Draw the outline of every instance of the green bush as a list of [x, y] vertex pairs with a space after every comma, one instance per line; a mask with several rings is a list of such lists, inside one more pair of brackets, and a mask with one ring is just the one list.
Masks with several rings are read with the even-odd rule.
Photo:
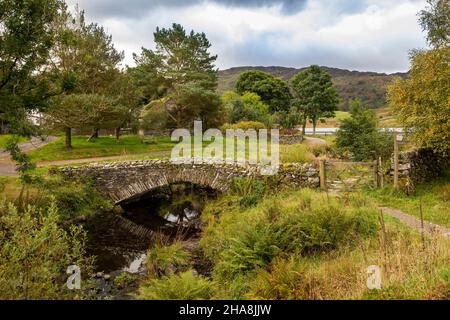
[[[89, 274], [92, 270], [93, 262], [85, 253], [86, 234], [81, 226], [72, 226], [66, 231], [58, 223], [59, 219], [58, 210], [54, 201], [46, 209], [39, 210], [35, 207], [29, 206], [22, 212], [12, 205], [0, 204], [0, 299], [54, 299], [83, 298], [84, 292], [68, 290], [65, 284], [67, 277], [66, 271], [68, 266], [73, 265], [79, 266], [84, 274]], [[87, 287], [85, 279], [83, 289]]]
[[53, 178], [44, 179], [38, 187], [45, 192], [44, 193], [43, 197], [39, 198], [37, 202], [40, 206], [44, 206], [48, 204], [50, 195], [54, 198], [59, 209], [59, 214], [62, 219], [71, 218], [82, 215], [89, 216], [97, 213], [100, 211], [110, 209], [112, 208], [112, 204], [100, 194], [90, 181], [83, 179], [64, 180], [60, 177], [51, 177]]
[[270, 225], [266, 224], [263, 220], [254, 225], [248, 225], [241, 228], [242, 236], [230, 239], [228, 248], [221, 252], [219, 261], [214, 270], [214, 275], [220, 279], [232, 279], [236, 276], [260, 268], [267, 266], [271, 261], [281, 250], [277, 245], [278, 241]]
[[203, 300], [212, 299], [215, 292], [214, 283], [200, 276], [194, 276], [192, 270], [187, 271], [177, 275], [173, 274], [161, 278], [151, 279], [142, 285], [139, 290], [138, 299], [149, 300]]
[[374, 160], [381, 156], [383, 159], [388, 159], [393, 151], [393, 138], [392, 134], [379, 132], [378, 121], [375, 112], [362, 106], [360, 100], [350, 101], [350, 111], [351, 117], [346, 119], [342, 120], [339, 131], [336, 136], [336, 143], [337, 149], [341, 154], [346, 155], [357, 161]]
[[245, 208], [254, 206], [260, 201], [264, 194], [266, 189], [265, 184], [261, 181], [256, 180], [247, 178], [237, 178], [233, 180], [230, 190], [232, 194], [237, 195], [242, 197], [240, 201], [240, 205]]
[[232, 129], [236, 130], [240, 129], [245, 130], [253, 129], [256, 130], [265, 129], [266, 127], [263, 123], [254, 121], [240, 121], [240, 122], [233, 124], [226, 123], [221, 127], [222, 131], [224, 131], [228, 129]]
[[364, 238], [376, 233], [376, 218], [375, 211], [355, 208], [345, 208], [341, 205], [327, 205], [315, 207], [309, 210], [301, 209], [282, 215], [274, 226], [274, 231], [279, 235], [280, 246], [284, 251], [293, 252], [298, 252], [304, 254], [321, 253], [347, 245], [359, 238]]
[[310, 283], [308, 280], [307, 269], [307, 264], [303, 263], [301, 257], [294, 255], [286, 259], [275, 258], [268, 270], [263, 270], [256, 276], [246, 297], [259, 300], [289, 300], [308, 299], [310, 295], [309, 289]]
[[114, 279], [114, 283], [118, 288], [122, 289], [127, 287], [131, 285], [137, 280], [136, 275], [131, 274], [126, 272], [123, 272], [115, 277]]
[[175, 272], [184, 271], [188, 268], [190, 261], [190, 254], [186, 251], [182, 242], [179, 241], [167, 246], [163, 244], [157, 244], [152, 248], [148, 250], [147, 255], [147, 268], [150, 275], [159, 276], [166, 274], [167, 276], [171, 272]]

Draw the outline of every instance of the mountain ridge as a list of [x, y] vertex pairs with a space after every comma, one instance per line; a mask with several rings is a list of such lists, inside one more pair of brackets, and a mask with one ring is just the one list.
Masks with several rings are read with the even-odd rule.
[[[399, 77], [403, 78], [407, 77], [408, 73], [397, 72], [391, 74], [368, 71], [360, 71], [321, 66], [321, 68], [329, 73], [332, 79], [341, 100], [339, 108], [342, 110], [348, 110], [348, 101], [351, 99], [360, 98], [364, 105], [370, 108], [380, 108], [386, 106], [386, 90], [388, 85], [395, 77]], [[219, 70], [218, 78], [219, 78], [218, 92], [222, 93], [228, 90], [233, 90], [241, 73], [251, 70], [257, 70], [269, 73], [286, 81], [290, 80], [295, 74], [306, 69], [307, 67], [301, 68], [274, 66], [239, 66], [223, 70]]]

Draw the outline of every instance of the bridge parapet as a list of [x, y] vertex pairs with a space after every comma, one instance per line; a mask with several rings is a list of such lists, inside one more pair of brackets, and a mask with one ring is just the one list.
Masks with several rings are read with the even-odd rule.
[[[263, 167], [256, 165], [250, 165], [207, 163], [196, 164], [174, 163], [169, 159], [152, 159], [150, 160], [126, 161], [107, 163], [95, 163], [83, 166], [68, 166], [53, 170], [54, 173], [59, 173], [68, 178], [77, 177], [82, 175], [91, 177], [101, 192], [117, 204], [131, 198], [141, 195], [159, 187], [179, 182], [188, 182], [212, 188], [221, 192], [225, 192], [234, 178], [241, 177], [252, 177], [261, 180], [264, 176], [261, 172]], [[276, 177], [281, 183], [295, 188], [308, 187], [315, 188], [319, 187], [319, 173], [315, 164], [281, 164]]]

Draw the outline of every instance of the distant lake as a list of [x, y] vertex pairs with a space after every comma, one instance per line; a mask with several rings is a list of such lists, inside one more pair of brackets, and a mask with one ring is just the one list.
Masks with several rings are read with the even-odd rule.
[[[320, 128], [316, 128], [316, 134], [319, 135], [331, 135], [336, 133], [339, 129], [340, 128], [332, 127], [328, 127], [322, 128], [324, 127]], [[403, 133], [405, 129], [401, 128], [381, 128], [380, 131], [386, 132], [392, 132]], [[313, 134], [313, 128], [306, 128], [306, 134]]]

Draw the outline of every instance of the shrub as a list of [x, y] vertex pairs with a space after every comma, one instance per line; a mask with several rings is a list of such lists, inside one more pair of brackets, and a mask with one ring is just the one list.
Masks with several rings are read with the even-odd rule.
[[265, 192], [265, 186], [263, 182], [257, 180], [246, 178], [237, 178], [232, 181], [231, 187], [231, 193], [242, 197], [240, 201], [240, 205], [245, 208], [255, 206], [260, 200], [263, 196]]
[[232, 129], [236, 130], [240, 129], [245, 130], [253, 129], [256, 130], [265, 129], [266, 127], [263, 123], [254, 121], [241, 121], [239, 122], [234, 124], [230, 124], [228, 123], [223, 125], [221, 128], [224, 131], [228, 129]]
[[165, 276], [161, 278], [151, 279], [139, 288], [139, 292], [138, 299], [149, 300], [204, 300], [211, 299], [214, 295], [215, 292], [214, 283], [200, 276], [194, 276], [192, 269], [178, 275], [172, 274], [169, 276]]
[[186, 251], [182, 242], [178, 241], [170, 245], [161, 244], [157, 244], [152, 248], [148, 250], [147, 255], [147, 268], [150, 275], [159, 276], [166, 274], [167, 275], [171, 273], [171, 272], [184, 271], [188, 268], [190, 260], [190, 254]]
[[[366, 207], [357, 208], [350, 206], [345, 206], [336, 199], [327, 200], [324, 196], [319, 193], [308, 190], [294, 192], [290, 191], [276, 196], [268, 197], [252, 209], [235, 208], [235, 202], [231, 202], [229, 207], [224, 207], [219, 217], [209, 220], [202, 239], [200, 243], [205, 253], [215, 264], [213, 273], [216, 280], [221, 281], [230, 281], [239, 274], [253, 273], [262, 268], [266, 268], [278, 254], [320, 255], [347, 246], [356, 244], [355, 240], [369, 237], [376, 233], [376, 211]], [[216, 206], [214, 202], [207, 206]]]
[[292, 107], [287, 111], [280, 111], [276, 113], [275, 114], [275, 118], [278, 124], [279, 124], [283, 127], [281, 128], [290, 129], [294, 129], [298, 124], [302, 122], [303, 118], [302, 114], [294, 107]]
[[54, 198], [59, 209], [59, 215], [64, 219], [84, 215], [88, 216], [97, 213], [102, 210], [112, 209], [112, 204], [100, 194], [90, 181], [85, 179], [76, 179], [69, 181], [64, 180], [59, 177], [51, 177], [53, 178], [44, 179], [39, 187], [45, 192], [44, 196], [36, 202], [42, 206], [49, 204], [49, 194]]
[[314, 158], [314, 157], [307, 145], [301, 144], [297, 144], [293, 145], [280, 145], [280, 159], [282, 163], [304, 163], [311, 162]]
[[252, 287], [246, 295], [249, 299], [266, 300], [289, 300], [306, 299], [310, 298], [310, 284], [307, 273], [307, 264], [303, 263], [300, 256], [294, 255], [286, 259], [276, 258], [272, 263], [268, 270], [263, 270], [257, 275], [252, 284]]
[[11, 204], [10, 205], [0, 204], [0, 299], [52, 299], [83, 298], [83, 293], [68, 290], [65, 286], [67, 266], [76, 265], [81, 268], [84, 275], [92, 271], [93, 261], [85, 255], [86, 234], [80, 226], [72, 226], [66, 231], [58, 225], [58, 209], [53, 201], [50, 206], [44, 210], [39, 210], [32, 206], [21, 212]]
[[350, 153], [353, 159], [359, 161], [370, 160], [374, 160], [381, 156], [385, 159], [389, 158], [393, 149], [393, 139], [391, 134], [379, 133], [376, 115], [374, 111], [364, 108], [359, 100], [351, 102], [351, 117], [342, 121], [340, 128], [336, 136], [336, 144], [337, 148], [341, 154]]
[[122, 289], [127, 287], [131, 285], [137, 280], [136, 275], [131, 274], [126, 272], [123, 272], [115, 277], [114, 279], [114, 283], [118, 288]]
[[298, 252], [304, 254], [321, 253], [347, 245], [359, 238], [364, 238], [375, 234], [376, 230], [376, 212], [365, 209], [344, 208], [333, 204], [328, 204], [306, 209], [299, 209], [281, 216], [274, 228], [280, 239], [280, 247], [289, 252]]
[[221, 252], [219, 262], [214, 269], [214, 275], [220, 279], [232, 279], [236, 276], [268, 265], [271, 261], [280, 251], [277, 245], [276, 235], [272, 231], [272, 227], [262, 221], [254, 225], [249, 225], [241, 230], [242, 236], [230, 239], [228, 248]]

